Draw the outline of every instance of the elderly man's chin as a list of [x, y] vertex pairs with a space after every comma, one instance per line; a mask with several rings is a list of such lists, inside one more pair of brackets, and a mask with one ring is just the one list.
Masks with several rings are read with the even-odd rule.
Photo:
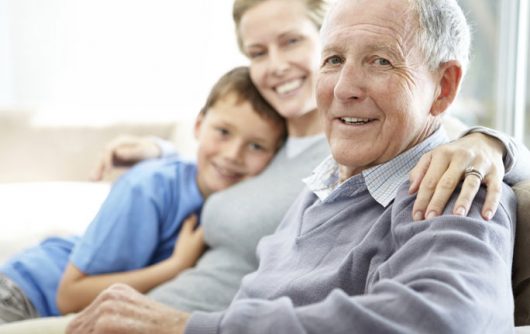
[[416, 136], [412, 136], [400, 137], [397, 135], [384, 139], [380, 138], [372, 140], [357, 138], [358, 139], [328, 138], [332, 156], [339, 166], [340, 180], [341, 182], [355, 175], [360, 173], [364, 170], [386, 162], [402, 153], [427, 137], [427, 132], [420, 131]]
[[383, 162], [384, 154], [381, 149], [374, 147], [378, 145], [372, 142], [371, 144], [363, 145], [359, 146], [359, 145], [350, 143], [350, 145], [335, 145], [331, 144], [331, 152], [334, 159], [339, 166], [340, 182], [344, 181], [353, 176], [360, 173], [365, 169], [372, 167]]

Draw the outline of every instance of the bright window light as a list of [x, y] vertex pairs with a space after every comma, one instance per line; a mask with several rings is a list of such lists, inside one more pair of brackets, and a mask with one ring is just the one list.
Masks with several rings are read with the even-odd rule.
[[1, 18], [7, 18], [0, 26], [0, 42], [10, 53], [8, 58], [1, 58], [2, 67], [12, 68], [9, 79], [0, 80], [0, 87], [11, 86], [11, 93], [0, 97], [0, 108], [22, 108], [37, 112], [38, 120], [45, 122], [78, 123], [116, 121], [156, 121], [186, 119], [195, 117], [212, 85], [220, 75], [237, 65], [245, 64], [246, 60], [238, 51], [231, 15], [232, 0], [196, 0], [190, 1], [156, 0], [0, 0]]

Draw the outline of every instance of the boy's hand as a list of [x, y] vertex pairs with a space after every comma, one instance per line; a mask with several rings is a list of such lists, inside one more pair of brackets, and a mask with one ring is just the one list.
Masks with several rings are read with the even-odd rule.
[[195, 264], [205, 250], [206, 246], [204, 239], [204, 232], [202, 227], [195, 228], [197, 224], [197, 216], [193, 214], [185, 220], [178, 236], [172, 257], [181, 268], [189, 268], [195, 265]]
[[161, 157], [161, 149], [152, 138], [147, 137], [125, 136], [120, 136], [109, 143], [106, 147], [101, 158], [90, 178], [94, 181], [98, 181], [103, 179], [103, 177], [117, 167], [130, 166], [137, 162], [148, 159]]

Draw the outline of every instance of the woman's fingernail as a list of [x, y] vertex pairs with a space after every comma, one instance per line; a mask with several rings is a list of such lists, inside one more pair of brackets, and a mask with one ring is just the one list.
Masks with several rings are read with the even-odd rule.
[[423, 219], [423, 215], [422, 211], [416, 211], [413, 216], [414, 221], [418, 221]]
[[463, 216], [465, 216], [466, 212], [465, 208], [463, 207], [459, 207], [456, 211], [456, 215]]
[[435, 217], [437, 216], [435, 215], [437, 215], [435, 211], [430, 211], [429, 213], [428, 211], [427, 218], [427, 219], [431, 219]]
[[492, 218], [493, 214], [494, 213], [490, 210], [487, 210], [484, 214], [486, 220], [490, 220]]

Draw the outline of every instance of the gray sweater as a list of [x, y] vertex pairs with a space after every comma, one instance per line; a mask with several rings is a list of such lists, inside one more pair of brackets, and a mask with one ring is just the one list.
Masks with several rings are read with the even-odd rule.
[[322, 135], [313, 145], [292, 158], [288, 158], [284, 146], [278, 153], [266, 170], [257, 177], [236, 185], [222, 192], [212, 195], [206, 202], [202, 211], [201, 222], [205, 232], [205, 241], [210, 247], [200, 259], [196, 266], [182, 273], [174, 279], [152, 290], [149, 295], [156, 300], [181, 310], [190, 311], [198, 310], [215, 311], [225, 309], [230, 303], [238, 289], [243, 276], [257, 269], [256, 246], [261, 237], [273, 233], [287, 210], [304, 187], [302, 180], [330, 153], [325, 137]]
[[[246, 277], [236, 298], [227, 311], [216, 313], [194, 312], [186, 329], [187, 334], [204, 333], [371, 333], [508, 333], [513, 331], [513, 299], [510, 280], [516, 204], [514, 194], [508, 186], [504, 186], [500, 206], [491, 222], [484, 222], [480, 216], [480, 209], [485, 197], [485, 189], [481, 189], [467, 217], [452, 216], [447, 208], [445, 215], [416, 223], [411, 220], [414, 197], [408, 194], [408, 182], [401, 183], [393, 202], [385, 207], [376, 201], [365, 182], [365, 176], [361, 174], [350, 179], [322, 201], [310, 190], [305, 190], [287, 214], [276, 233], [263, 239], [258, 248], [260, 263], [258, 271]], [[449, 209], [453, 207], [456, 196], [453, 196]]]

